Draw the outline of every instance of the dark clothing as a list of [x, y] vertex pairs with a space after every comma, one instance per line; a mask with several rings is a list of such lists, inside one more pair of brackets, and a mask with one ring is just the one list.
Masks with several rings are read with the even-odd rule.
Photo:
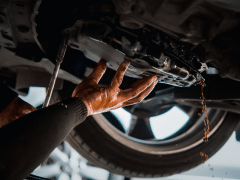
[[8, 87], [2, 83], [0, 81], [0, 112], [12, 102], [14, 98], [18, 96], [18, 94], [13, 91]]
[[86, 119], [87, 115], [87, 108], [85, 104], [80, 100], [76, 98], [69, 98], [58, 103], [43, 109], [35, 111], [8, 124], [0, 128], [0, 178], [1, 180], [10, 179], [17, 180], [21, 180], [27, 177], [39, 164], [43, 162], [56, 147], [61, 143], [74, 127], [82, 122]]

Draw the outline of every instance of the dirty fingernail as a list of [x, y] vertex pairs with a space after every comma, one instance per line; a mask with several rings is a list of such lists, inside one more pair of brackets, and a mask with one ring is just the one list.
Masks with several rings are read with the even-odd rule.
[[128, 65], [127, 65], [123, 67], [122, 72], [126, 71], [128, 67]]
[[130, 61], [125, 61], [127, 60], [124, 61], [126, 65], [130, 65]]
[[157, 76], [156, 75], [152, 75], [151, 77], [154, 81], [157, 80]]

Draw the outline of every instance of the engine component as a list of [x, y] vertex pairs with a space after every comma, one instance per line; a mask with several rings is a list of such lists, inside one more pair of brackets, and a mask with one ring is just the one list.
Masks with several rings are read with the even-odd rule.
[[68, 43], [70, 47], [83, 51], [86, 57], [96, 62], [97, 62], [102, 58], [106, 60], [109, 68], [117, 70], [118, 66], [125, 58], [131, 61], [131, 63], [125, 75], [138, 78], [154, 74], [157, 75], [159, 82], [181, 87], [188, 87], [199, 81], [201, 78], [200, 72], [204, 71], [207, 67], [205, 63], [200, 63], [198, 56], [193, 53], [189, 48], [188, 45], [182, 44], [157, 30], [153, 28], [149, 27], [139, 30], [133, 30], [125, 29], [115, 24], [112, 24], [108, 21], [104, 22], [92, 21], [82, 22], [84, 21], [78, 21], [73, 28], [67, 29], [66, 31], [70, 32], [69, 41]]
[[239, 1], [233, 0], [216, 0], [212, 1], [208, 0], [191, 0], [193, 1], [183, 0], [179, 1], [175, 0], [167, 0], [163, 1], [151, 0], [112, 0], [116, 8], [116, 12], [120, 15], [119, 22], [122, 26], [132, 29], [141, 28], [147, 25], [154, 27], [174, 37], [183, 42], [187, 42], [196, 45], [202, 46], [204, 50], [198, 55], [201, 57], [201, 61], [205, 63], [210, 63], [219, 69], [219, 73], [221, 77], [225, 77], [240, 81], [240, 75], [239, 71], [240, 69], [239, 54], [240, 48], [239, 44], [240, 38], [239, 32], [240, 28], [240, 5]]
[[41, 0], [36, 0], [32, 1], [30, 0], [10, 1], [0, 1], [0, 46], [11, 49], [15, 49], [16, 54], [27, 59], [36, 60], [41, 58], [36, 56], [44, 52], [45, 52], [37, 38], [35, 18], [38, 13], [38, 9], [41, 3]]
[[[125, 27], [133, 29], [137, 28], [141, 28], [145, 25], [149, 25], [169, 34], [183, 41], [192, 43], [196, 45], [204, 41], [208, 41], [212, 39], [217, 35], [236, 26], [239, 22], [239, 18], [233, 13], [226, 13], [229, 11], [239, 12], [240, 8], [240, 2], [233, 0], [227, 1], [217, 0], [213, 1], [203, 0], [195, 0], [191, 1], [185, 0], [180, 1], [174, 0], [167, 0], [163, 1], [153, 0], [113, 0], [116, 7], [116, 12], [121, 15], [120, 20], [120, 24]], [[224, 9], [225, 14], [221, 13]]]

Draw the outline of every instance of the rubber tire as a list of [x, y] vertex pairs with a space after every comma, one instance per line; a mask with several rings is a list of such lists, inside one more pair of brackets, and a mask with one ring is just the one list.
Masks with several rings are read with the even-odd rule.
[[209, 158], [215, 154], [227, 141], [234, 131], [238, 124], [240, 115], [232, 113], [228, 113], [225, 118], [222, 124], [214, 134], [210, 137], [208, 142], [203, 143], [196, 147], [187, 151], [181, 153], [170, 155], [165, 155], [160, 157], [157, 155], [142, 153], [129, 148], [116, 141], [105, 132], [94, 119], [92, 116], [88, 117], [85, 122], [76, 127], [69, 135], [67, 139], [71, 146], [92, 164], [105, 169], [113, 173], [125, 176], [126, 177], [160, 177], [167, 176], [183, 172], [202, 164], [202, 159], [199, 152], [205, 152]]

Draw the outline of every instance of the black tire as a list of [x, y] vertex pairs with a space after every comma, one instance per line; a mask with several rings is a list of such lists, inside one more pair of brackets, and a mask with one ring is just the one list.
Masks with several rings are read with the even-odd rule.
[[[227, 141], [237, 126], [240, 114], [227, 113], [221, 124], [211, 136], [207, 142], [204, 142], [190, 149], [183, 152], [167, 155], [161, 155], [151, 154], [151, 149], [148, 153], [144, 152], [140, 152], [133, 148], [129, 148], [126, 144], [129, 143], [126, 138], [125, 143], [120, 143], [120, 138], [124, 138], [125, 135], [112, 126], [112, 130], [115, 134], [115, 136], [110, 136], [103, 127], [98, 124], [101, 122], [102, 115], [96, 115], [88, 117], [85, 122], [76, 127], [70, 134], [67, 139], [71, 146], [76, 150], [91, 163], [97, 166], [105, 169], [113, 173], [122, 175], [126, 177], [158, 177], [167, 176], [189, 170], [201, 164], [204, 159], [200, 157], [200, 152], [203, 152], [207, 154], [209, 158], [215, 154]], [[109, 122], [104, 124], [110, 127]], [[119, 141], [115, 140], [119, 138]]]

